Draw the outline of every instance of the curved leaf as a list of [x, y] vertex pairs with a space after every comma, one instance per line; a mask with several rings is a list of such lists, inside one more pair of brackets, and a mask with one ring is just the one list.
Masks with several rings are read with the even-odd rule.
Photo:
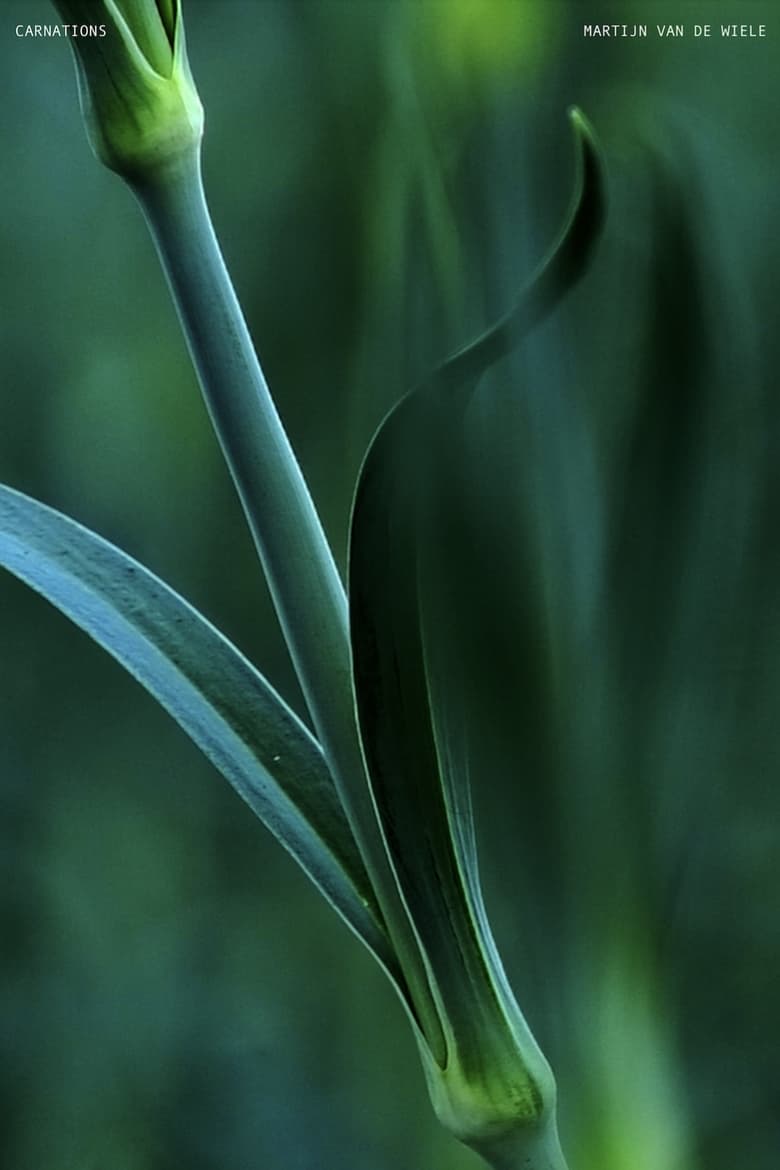
[[396, 968], [370, 884], [319, 745], [299, 719], [245, 657], [197, 611], [142, 565], [75, 521], [6, 486], [0, 487], [0, 564], [50, 601], [121, 663], [174, 718], [283, 845], [392, 976]]
[[515, 305], [498, 321], [472, 342], [448, 358], [418, 389], [452, 387], [466, 383], [472, 384], [494, 363], [508, 354], [529, 331], [546, 317], [585, 273], [604, 224], [606, 211], [606, 191], [604, 162], [593, 130], [582, 112], [573, 106], [568, 114], [575, 135], [576, 173], [573, 195], [557, 239], [522, 291]]
[[[419, 937], [445, 1043], [444, 1057], [431, 1044], [431, 1055], [440, 1072], [428, 1075], [441, 1115], [467, 1116], [475, 1128], [469, 1143], [478, 1146], [480, 1110], [485, 1091], [492, 1100], [488, 1118], [505, 1107], [515, 1122], [535, 1125], [551, 1105], [554, 1094], [551, 1072], [528, 1029], [502, 971], [482, 903], [473, 832], [468, 775], [473, 746], [457, 653], [458, 633], [441, 618], [452, 586], [446, 549], [453, 505], [450, 487], [458, 482], [458, 443], [467, 402], [480, 376], [552, 308], [584, 272], [604, 218], [602, 164], [586, 120], [576, 110], [572, 115], [578, 150], [578, 172], [573, 201], [559, 240], [510, 313], [468, 347], [453, 356], [393, 409], [378, 430], [361, 469], [352, 515], [349, 564], [349, 600], [356, 698], [362, 741], [372, 790], [398, 883]], [[416, 985], [415, 956], [398, 952], [412, 995]]]

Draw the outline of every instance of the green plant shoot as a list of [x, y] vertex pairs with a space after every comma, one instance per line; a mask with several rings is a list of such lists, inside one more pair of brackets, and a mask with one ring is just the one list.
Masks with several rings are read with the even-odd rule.
[[603, 220], [603, 170], [592, 132], [581, 113], [572, 110], [578, 169], [573, 200], [559, 239], [508, 315], [404, 398], [380, 426], [361, 469], [351, 516], [348, 599], [315, 508], [266, 383], [217, 243], [204, 196], [199, 163], [204, 115], [187, 61], [181, 0], [55, 0], [63, 19], [105, 22], [107, 37], [73, 39], [80, 97], [90, 142], [98, 158], [127, 182], [142, 208], [174, 298], [209, 414], [243, 506], [314, 728], [313, 737], [254, 667], [212, 625], [148, 570], [75, 522], [8, 488], [0, 488], [0, 563], [38, 591], [112, 654], [172, 715], [294, 857], [372, 953], [393, 983], [414, 1031], [435, 1112], [443, 1124], [496, 1170], [566, 1170], [557, 1130], [555, 1080], [510, 989], [493, 939], [481, 891], [469, 789], [479, 731], [456, 717], [445, 664], [458, 649], [436, 637], [437, 547], [447, 503], [441, 477], [451, 439], [464, 425], [464, 409], [481, 376], [547, 314], [585, 271]]

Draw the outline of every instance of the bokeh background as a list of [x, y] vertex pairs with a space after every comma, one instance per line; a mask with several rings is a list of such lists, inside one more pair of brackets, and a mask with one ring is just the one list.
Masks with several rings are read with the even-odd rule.
[[[617, 7], [520, 0], [186, 0], [190, 57], [207, 112], [204, 171], [216, 224], [271, 385], [342, 563], [352, 485], [371, 431], [402, 391], [505, 308], [546, 250], [567, 205], [574, 170], [566, 106], [579, 103], [597, 127], [607, 157], [611, 206], [605, 236], [589, 277], [476, 394], [463, 456], [471, 500], [458, 549], [474, 605], [461, 633], [485, 735], [475, 791], [488, 901], [513, 985], [559, 1080], [561, 1131], [573, 1170], [776, 1170], [780, 1148], [780, 541], [780, 436], [777, 195], [780, 176], [780, 24], [767, 4], [626, 2]], [[98, 648], [6, 574], [0, 578], [0, 1150], [8, 1170], [476, 1169], [477, 1159], [437, 1129], [410, 1034], [383, 977], [290, 860], [164, 714]], [[14, 24], [55, 20], [46, 2], [0, 3], [0, 403], [0, 479], [76, 516], [150, 565], [227, 631], [296, 706], [301, 703], [242, 519], [209, 429], [151, 244], [130, 194], [89, 155], [65, 42], [16, 39]], [[648, 39], [584, 40], [582, 23], [649, 23]], [[766, 22], [766, 39], [721, 40], [719, 21]], [[685, 22], [684, 40], [657, 37], [655, 23]], [[716, 35], [695, 41], [691, 25], [710, 21]]]

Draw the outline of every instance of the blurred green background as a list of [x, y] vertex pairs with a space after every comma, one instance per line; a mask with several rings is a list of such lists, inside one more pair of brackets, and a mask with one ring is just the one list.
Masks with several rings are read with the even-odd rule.
[[[549, 245], [568, 201], [574, 167], [565, 107], [579, 103], [599, 130], [611, 174], [608, 228], [591, 273], [560, 310], [476, 394], [463, 453], [469, 501], [456, 548], [472, 605], [460, 631], [486, 738], [475, 779], [485, 885], [511, 981], [559, 1080], [561, 1131], [573, 1170], [776, 1170], [780, 1143], [780, 541], [780, 439], [777, 194], [780, 177], [780, 26], [767, 4], [627, 3], [611, 8], [529, 0], [187, 0], [190, 57], [207, 113], [204, 169], [215, 222], [269, 380], [342, 563], [352, 485], [372, 430], [401, 392], [506, 307]], [[251, 1170], [257, 1167], [476, 1170], [477, 1160], [437, 1130], [411, 1036], [379, 971], [266, 832], [163, 714], [104, 654], [6, 574], [0, 578], [0, 933], [0, 1150], [11, 1170]], [[2, 266], [0, 479], [72, 514], [145, 561], [222, 626], [296, 706], [300, 699], [238, 509], [211, 435], [156, 260], [131, 195], [90, 157], [78, 112], [71, 58], [64, 41], [17, 39], [14, 25], [55, 20], [46, 2], [0, 3], [0, 262]], [[648, 39], [584, 40], [582, 22], [648, 22]], [[719, 20], [766, 22], [767, 39], [721, 40]], [[685, 21], [684, 40], [659, 39], [654, 24]], [[717, 35], [694, 41], [692, 22], [712, 21]]]

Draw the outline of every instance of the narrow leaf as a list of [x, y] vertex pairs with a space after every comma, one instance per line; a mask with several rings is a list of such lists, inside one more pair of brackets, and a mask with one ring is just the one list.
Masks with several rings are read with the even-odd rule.
[[[443, 1059], [431, 1048], [438, 1071], [429, 1068], [429, 1082], [439, 1113], [463, 1139], [477, 1149], [497, 1126], [539, 1126], [552, 1107], [554, 1087], [549, 1067], [530, 1033], [504, 976], [482, 904], [471, 813], [469, 771], [476, 754], [457, 654], [458, 631], [442, 620], [453, 588], [447, 547], [453, 507], [464, 481], [457, 467], [466, 406], [479, 377], [549, 311], [584, 272], [603, 220], [603, 186], [598, 151], [584, 117], [572, 115], [579, 153], [574, 199], [558, 242], [511, 312], [475, 342], [452, 357], [397, 405], [378, 430], [361, 470], [352, 515], [349, 567], [349, 596], [354, 678], [360, 729], [371, 786], [399, 886], [420, 939], [446, 1045]], [[414, 995], [416, 957], [398, 950], [408, 985]]]
[[572, 198], [557, 239], [520, 294], [516, 303], [505, 315], [472, 342], [448, 358], [419, 389], [473, 384], [488, 368], [511, 351], [529, 331], [553, 311], [567, 293], [585, 274], [605, 221], [606, 207], [605, 166], [595, 134], [588, 121], [578, 108], [572, 107], [569, 116], [575, 137], [576, 173]]
[[4, 485], [0, 490], [0, 564], [51, 602], [123, 665], [173, 717], [295, 859], [392, 977], [396, 967], [368, 879], [319, 745], [299, 719], [245, 657], [197, 611], [142, 565], [78, 523]]
[[451, 649], [433, 665], [433, 650], [425, 645], [425, 605], [429, 628], [447, 599], [447, 531], [451, 487], [458, 487], [457, 452], [465, 407], [478, 378], [554, 306], [584, 273], [604, 221], [604, 166], [592, 131], [580, 111], [570, 111], [578, 158], [574, 194], [558, 239], [513, 308], [502, 320], [439, 367], [422, 385], [402, 399], [379, 428], [362, 467], [354, 500], [350, 538], [349, 575], [350, 626], [359, 724], [371, 785], [401, 890], [420, 934], [419, 913], [432, 936], [422, 941], [424, 948], [452, 945], [451, 930], [466, 889], [473, 917], [481, 919], [466, 762], [462, 727], [436, 728], [431, 707], [433, 676], [449, 676], [452, 692], [457, 666]]

